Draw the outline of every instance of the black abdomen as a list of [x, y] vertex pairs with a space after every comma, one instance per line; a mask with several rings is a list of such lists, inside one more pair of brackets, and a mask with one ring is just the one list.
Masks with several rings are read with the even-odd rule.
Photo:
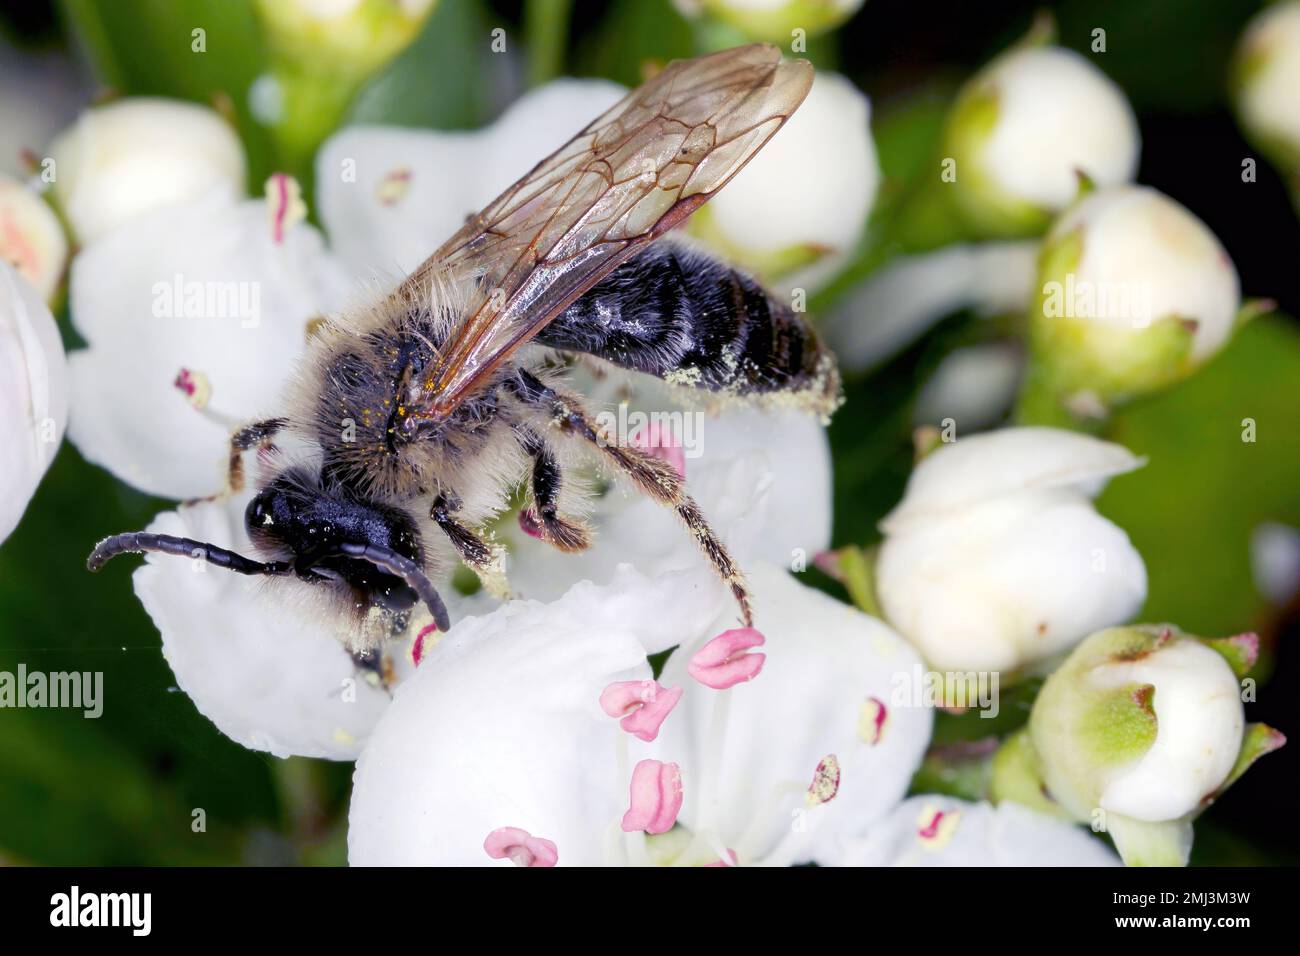
[[674, 384], [741, 395], [802, 393], [832, 409], [839, 388], [833, 360], [807, 321], [761, 287], [752, 277], [695, 248], [662, 238], [618, 268], [564, 311], [536, 337], [540, 344], [599, 357], [620, 367], [650, 374]]

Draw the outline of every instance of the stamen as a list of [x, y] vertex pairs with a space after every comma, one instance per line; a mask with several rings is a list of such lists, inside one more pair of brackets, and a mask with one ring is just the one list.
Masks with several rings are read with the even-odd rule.
[[623, 717], [619, 724], [623, 730], [647, 742], [655, 739], [663, 722], [684, 694], [681, 688], [665, 688], [653, 680], [613, 682], [599, 696], [600, 705], [606, 714], [612, 717]]
[[679, 765], [651, 759], [640, 760], [633, 771], [630, 789], [630, 805], [622, 820], [622, 829], [626, 832], [641, 830], [651, 834], [665, 833], [673, 827], [683, 802], [683, 795]]
[[529, 506], [520, 509], [518, 516], [518, 523], [521, 530], [526, 534], [539, 540], [546, 540], [542, 524], [534, 508]]
[[819, 806], [829, 802], [837, 795], [840, 784], [841, 774], [841, 769], [837, 758], [833, 753], [823, 758], [816, 767], [812, 782], [807, 790], [805, 801], [808, 807]]
[[277, 244], [281, 244], [287, 231], [306, 218], [307, 208], [302, 198], [301, 187], [295, 178], [284, 173], [274, 173], [265, 183], [265, 193], [269, 206], [273, 241]]
[[930, 850], [936, 850], [947, 844], [954, 834], [961, 816], [960, 811], [943, 811], [932, 805], [926, 805], [917, 821], [917, 837], [922, 846]]
[[484, 849], [492, 859], [510, 859], [516, 866], [527, 867], [554, 867], [558, 859], [558, 851], [554, 842], [538, 837], [533, 837], [528, 831], [514, 827], [504, 827], [492, 831], [485, 840]]
[[204, 373], [185, 368], [181, 368], [173, 382], [174, 387], [184, 394], [192, 406], [197, 410], [203, 410], [209, 403], [212, 393], [212, 387], [209, 379]]
[[[418, 632], [411, 645], [411, 658], [414, 665], [419, 666], [427, 650], [441, 639], [436, 623], [429, 623]], [[431, 635], [435, 635], [432, 641], [426, 643], [426, 639]]]
[[686, 476], [685, 454], [681, 440], [671, 426], [652, 419], [649, 423], [629, 436], [629, 444], [669, 463], [677, 472], [684, 480]]
[[889, 713], [887, 708], [883, 701], [875, 697], [868, 697], [861, 706], [858, 727], [858, 737], [868, 744], [874, 746], [880, 743], [888, 721]]
[[752, 679], [761, 672], [766, 656], [760, 653], [751, 654], [745, 653], [749, 648], [761, 646], [765, 643], [765, 638], [760, 632], [752, 628], [740, 628], [727, 631], [707, 642], [691, 659], [687, 667], [688, 674], [709, 688], [721, 690]]
[[379, 182], [376, 187], [376, 197], [382, 205], [391, 206], [398, 202], [409, 190], [412, 173], [410, 169], [405, 167], [399, 167], [388, 172]]

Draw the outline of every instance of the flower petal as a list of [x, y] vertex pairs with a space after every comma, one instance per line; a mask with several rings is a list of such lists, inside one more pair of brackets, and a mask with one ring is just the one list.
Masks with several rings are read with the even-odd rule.
[[778, 133], [705, 208], [694, 231], [739, 262], [765, 272], [788, 272], [780, 267], [783, 258], [814, 263], [780, 279], [784, 287], [818, 287], [835, 274], [864, 231], [880, 180], [879, 162], [870, 132], [870, 102], [847, 78], [832, 72], [818, 71], [808, 96]]
[[901, 257], [873, 273], [850, 292], [824, 318], [825, 335], [845, 370], [869, 369], [909, 345], [943, 317], [968, 307], [984, 314], [1024, 311], [1029, 305], [1034, 287], [1039, 241], [953, 244], [932, 252]]
[[[166, 555], [150, 555], [134, 575], [135, 591], [162, 635], [163, 651], [180, 687], [219, 729], [241, 745], [281, 756], [297, 755], [353, 760], [370, 731], [388, 705], [388, 693], [368, 683], [340, 642], [345, 635], [321, 614], [310, 586], [299, 581], [247, 578], [192, 560]], [[252, 550], [242, 525], [243, 499], [199, 504], [158, 515], [148, 531], [186, 536], [248, 554]]]
[[[282, 412], [281, 391], [305, 347], [308, 321], [341, 305], [352, 291], [352, 283], [325, 252], [318, 232], [303, 224], [289, 231], [281, 245], [274, 242], [264, 201], [234, 202], [230, 193], [217, 190], [195, 204], [170, 208], [140, 217], [87, 247], [73, 262], [70, 305], [75, 325], [90, 346], [70, 356], [74, 414], [70, 437], [84, 455], [138, 488], [168, 498], [196, 498], [221, 489], [232, 426]], [[205, 411], [199, 414], [173, 384], [183, 368], [212, 391]]]
[[1073, 488], [1090, 498], [1098, 494], [1109, 477], [1139, 468], [1144, 462], [1122, 446], [1068, 430], [1040, 427], [1015, 427], [959, 438], [956, 442], [942, 445], [918, 463], [909, 481], [903, 501], [880, 522], [880, 529], [890, 535], [920, 520], [960, 513], [974, 504], [1000, 496], [1035, 490]]
[[863, 837], [844, 846], [843, 852], [827, 864], [854, 866], [1118, 866], [1121, 862], [1105, 844], [1082, 829], [1008, 801], [1000, 804], [970, 803], [946, 796], [924, 795], [910, 798], [896, 807]]
[[[539, 161], [604, 112], [626, 92], [622, 87], [605, 81], [560, 79], [520, 98], [492, 125], [478, 132], [441, 132], [383, 127], [348, 127], [327, 140], [317, 156], [317, 175], [320, 215], [335, 251], [358, 274], [391, 278], [411, 272], [464, 224], [466, 217], [477, 212]], [[399, 193], [392, 188], [396, 176], [404, 184]]]
[[563, 865], [591, 865], [606, 862], [606, 844], [626, 809], [630, 769], [615, 758], [629, 738], [600, 708], [601, 691], [614, 681], [650, 679], [644, 649], [632, 630], [607, 623], [591, 626], [606, 613], [606, 590], [586, 585], [547, 605], [529, 601], [511, 602], [484, 616], [460, 620], [427, 655], [417, 671], [396, 688], [392, 705], [376, 727], [358, 763], [349, 818], [349, 860], [354, 865], [428, 864], [481, 865], [489, 862], [483, 848], [484, 835], [505, 824], [551, 840]]
[[[756, 679], [723, 691], [708, 691], [689, 679], [685, 670], [704, 639], [676, 650], [665, 667], [661, 681], [688, 687], [685, 695], [652, 748], [655, 755], [678, 762], [688, 785], [680, 820], [690, 830], [721, 846], [734, 848], [742, 863], [812, 860], [863, 831], [901, 799], [928, 743], [933, 714], [925, 707], [896, 707], [867, 734], [862, 733], [864, 708], [890, 700], [893, 680], [921, 665], [915, 652], [881, 622], [799, 583], [783, 570], [758, 562], [751, 571], [756, 624], [766, 637], [764, 670]], [[837, 759], [840, 783], [834, 799], [809, 807], [808, 785], [830, 754]]]
[[[942, 669], [1011, 672], [1066, 650], [1097, 629], [1125, 621], [1140, 609], [1146, 594], [1147, 578], [1144, 563], [1123, 531], [1096, 512], [1091, 503], [1066, 491], [1043, 491], [1001, 497], [945, 519], [910, 523], [882, 543], [876, 565], [876, 593], [888, 620], [918, 648], [931, 666]], [[978, 436], [950, 446], [978, 442]]]
[[0, 446], [6, 450], [0, 469], [0, 543], [12, 532], [59, 447], [67, 418], [67, 368], [57, 324], [37, 290], [5, 262], [0, 261]]
[[[785, 566], [807, 567], [813, 555], [830, 545], [831, 485], [829, 445], [824, 429], [814, 417], [799, 412], [732, 409], [713, 417], [695, 410], [682, 410], [666, 389], [654, 383], [638, 382], [628, 409], [601, 413], [613, 422], [620, 441], [630, 439], [642, 425], [638, 414], [664, 414], [680, 417], [689, 490], [711, 525], [743, 568], [754, 558]], [[564, 592], [575, 580], [609, 582], [611, 571], [626, 561], [648, 574], [708, 569], [698, 547], [671, 509], [617, 486], [594, 504], [595, 533], [592, 548], [579, 554], [557, 555], [551, 546], [520, 531], [511, 523], [500, 530], [512, 549], [511, 586], [521, 596], [546, 600]], [[633, 380], [610, 374], [604, 382], [578, 381], [576, 389], [589, 396], [592, 408], [622, 394], [623, 386]], [[651, 653], [673, 645], [676, 640], [651, 648]]]
[[124, 98], [86, 111], [51, 143], [49, 150], [57, 169], [54, 187], [60, 206], [82, 244], [92, 242], [135, 217], [166, 206], [196, 200], [221, 184], [237, 192], [243, 189], [245, 174], [244, 153], [234, 129], [215, 111], [189, 102], [149, 97]]

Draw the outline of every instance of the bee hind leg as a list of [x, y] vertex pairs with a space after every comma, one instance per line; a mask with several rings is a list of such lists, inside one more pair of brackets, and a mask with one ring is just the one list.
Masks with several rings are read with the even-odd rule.
[[673, 508], [718, 574], [729, 587], [740, 610], [744, 627], [752, 626], [752, 614], [748, 590], [743, 573], [708, 523], [695, 501], [686, 493], [683, 479], [669, 463], [633, 446], [624, 447], [598, 429], [576, 399], [562, 394], [544, 383], [526, 370], [520, 369], [516, 378], [507, 381], [511, 390], [526, 405], [549, 412], [553, 421], [562, 430], [577, 435], [594, 446], [644, 493], [665, 505]]
[[531, 487], [535, 505], [537, 531], [543, 539], [559, 550], [572, 553], [586, 550], [590, 545], [590, 532], [581, 523], [562, 517], [558, 512], [558, 498], [563, 479], [559, 464], [552, 450], [541, 437], [530, 431], [522, 434], [520, 443], [524, 450], [533, 460]]

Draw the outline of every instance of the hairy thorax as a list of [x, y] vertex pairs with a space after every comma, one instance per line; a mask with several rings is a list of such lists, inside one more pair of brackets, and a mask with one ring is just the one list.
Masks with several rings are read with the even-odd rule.
[[322, 451], [322, 470], [328, 476], [364, 494], [396, 502], [431, 494], [452, 493], [510, 422], [510, 412], [499, 402], [500, 382], [513, 371], [510, 366], [454, 408], [444, 420], [423, 423], [418, 432], [409, 428], [411, 384], [426, 377], [445, 341], [451, 323], [437, 309], [398, 307], [390, 303], [391, 314], [376, 316], [350, 327], [330, 325], [314, 340], [308, 375], [306, 425]]

